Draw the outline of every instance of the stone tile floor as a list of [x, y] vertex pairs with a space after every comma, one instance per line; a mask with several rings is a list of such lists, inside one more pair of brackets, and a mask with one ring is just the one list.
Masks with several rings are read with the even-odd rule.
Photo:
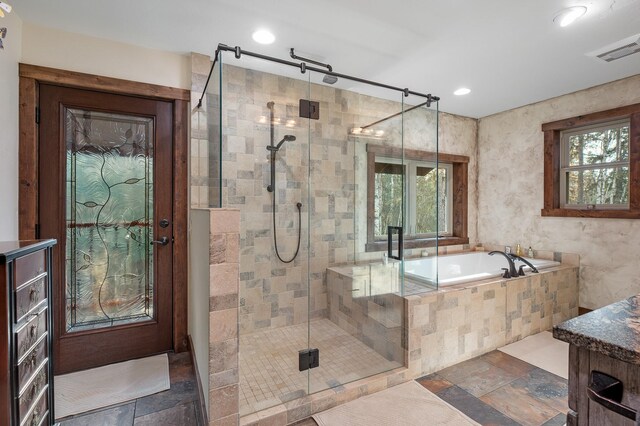
[[567, 380], [506, 354], [496, 350], [476, 358], [463, 362], [430, 375], [417, 379], [418, 382], [444, 400], [461, 411], [474, 420], [484, 425], [563, 426], [566, 420], [568, 387]]
[[124, 403], [61, 419], [59, 426], [142, 426], [151, 425], [158, 426], [163, 425], [202, 426], [196, 378], [189, 352], [178, 354], [169, 353], [170, 389], [159, 393]]
[[[567, 402], [567, 380], [499, 351], [494, 351], [479, 357], [463, 362], [430, 375], [417, 379], [417, 382], [482, 425], [493, 426], [563, 426], [566, 420]], [[294, 426], [316, 426], [314, 419], [305, 419]]]
[[[328, 319], [318, 319], [307, 323], [246, 334], [240, 336], [239, 370], [240, 374], [240, 415], [242, 416], [274, 406], [313, 393], [400, 367], [399, 363], [387, 359]], [[318, 348], [320, 352], [320, 367], [302, 372], [298, 371], [298, 350], [309, 347]]]
[[[559, 377], [497, 350], [416, 380], [422, 385], [482, 425], [562, 426], [565, 422], [567, 406], [567, 381]], [[200, 413], [195, 376], [189, 353], [169, 354], [171, 386], [169, 390], [126, 403], [63, 419], [59, 426], [87, 426], [102, 425], [107, 426], [152, 425], [201, 426]], [[316, 426], [314, 419], [305, 419], [294, 426]]]

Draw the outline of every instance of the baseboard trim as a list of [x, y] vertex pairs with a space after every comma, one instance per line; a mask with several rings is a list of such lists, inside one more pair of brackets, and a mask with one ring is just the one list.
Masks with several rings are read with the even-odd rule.
[[195, 374], [198, 391], [198, 400], [200, 407], [201, 419], [202, 425], [207, 426], [209, 423], [208, 419], [208, 415], [204, 398], [203, 389], [201, 379], [198, 373], [198, 369], [197, 362], [195, 357], [191, 335], [188, 335], [188, 343], [190, 355]]

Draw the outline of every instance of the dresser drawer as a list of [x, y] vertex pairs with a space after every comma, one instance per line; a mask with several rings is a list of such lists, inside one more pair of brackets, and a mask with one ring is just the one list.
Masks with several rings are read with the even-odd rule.
[[19, 394], [23, 393], [25, 388], [30, 383], [30, 379], [39, 368], [41, 366], [47, 361], [48, 352], [47, 347], [47, 338], [42, 338], [35, 348], [18, 364], [17, 368], [18, 374], [17, 373]]
[[19, 323], [27, 314], [47, 297], [46, 291], [47, 287], [47, 275], [45, 275], [40, 278], [35, 280], [16, 291], [15, 302], [14, 322]]
[[14, 288], [17, 288], [29, 281], [45, 272], [45, 251], [41, 250], [19, 258], [15, 259], [14, 282]]
[[45, 363], [33, 377], [30, 384], [29, 383], [19, 398], [19, 415], [21, 419], [26, 417], [28, 412], [37, 400], [40, 395], [43, 391], [48, 392], [48, 363]]
[[20, 417], [20, 426], [38, 426], [42, 424], [47, 424], [42, 422], [49, 415], [48, 398], [47, 392], [42, 392], [38, 401], [34, 405], [32, 410], [27, 413], [26, 417]]
[[23, 357], [29, 350], [40, 338], [42, 336], [46, 334], [48, 330], [48, 322], [47, 320], [48, 312], [45, 304], [42, 309], [30, 317], [27, 322], [16, 331], [15, 338], [16, 357], [19, 359]]

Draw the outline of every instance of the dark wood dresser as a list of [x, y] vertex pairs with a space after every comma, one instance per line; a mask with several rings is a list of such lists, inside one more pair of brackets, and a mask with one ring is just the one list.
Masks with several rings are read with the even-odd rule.
[[31, 426], [50, 425], [54, 424], [53, 401], [53, 364], [51, 360], [53, 323], [51, 298], [52, 292], [51, 257], [52, 247], [56, 244], [55, 240], [0, 242], [0, 332], [0, 425]]

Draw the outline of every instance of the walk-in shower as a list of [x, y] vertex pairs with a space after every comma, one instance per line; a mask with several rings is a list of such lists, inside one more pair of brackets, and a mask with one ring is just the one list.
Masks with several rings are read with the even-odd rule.
[[[406, 359], [404, 303], [397, 303], [404, 291], [403, 258], [419, 256], [424, 249], [437, 250], [437, 238], [428, 238], [438, 227], [438, 179], [432, 179], [437, 170], [438, 134], [438, 97], [335, 72], [325, 65], [279, 59], [220, 44], [200, 112], [206, 116], [208, 133], [209, 206], [240, 210], [238, 326], [240, 334], [238, 365], [241, 417], [327, 389], [342, 389], [345, 384], [405, 366]], [[343, 279], [354, 284], [347, 297], [344, 289], [335, 287]], [[390, 246], [400, 259], [381, 262]], [[401, 243], [397, 233], [388, 238], [388, 228], [405, 230]], [[430, 208], [427, 221], [419, 213], [427, 204]], [[329, 284], [327, 276], [337, 279]]]

